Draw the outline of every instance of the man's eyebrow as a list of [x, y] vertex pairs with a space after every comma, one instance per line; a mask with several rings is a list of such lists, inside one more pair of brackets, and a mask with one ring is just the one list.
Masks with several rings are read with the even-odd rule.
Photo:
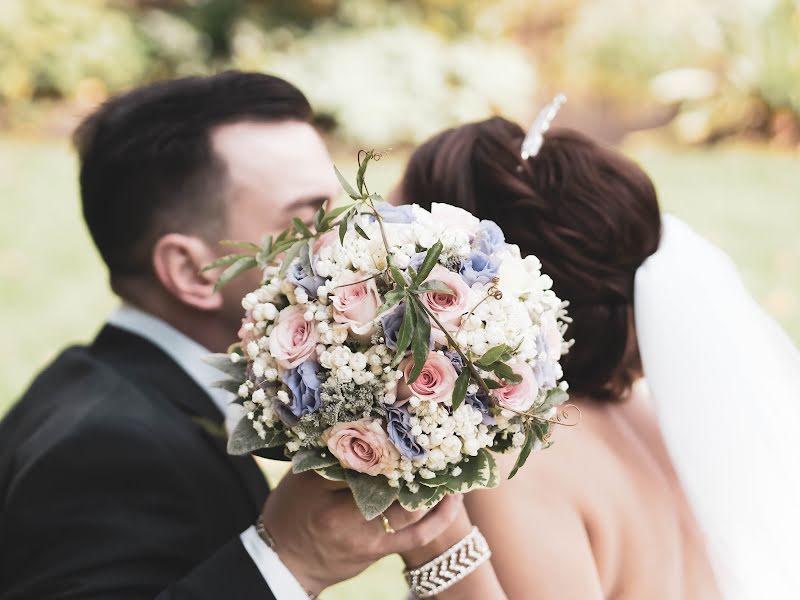
[[285, 208], [285, 212], [292, 212], [305, 207], [317, 207], [326, 203], [331, 199], [327, 196], [315, 196], [308, 198], [302, 198], [295, 201], [290, 204]]

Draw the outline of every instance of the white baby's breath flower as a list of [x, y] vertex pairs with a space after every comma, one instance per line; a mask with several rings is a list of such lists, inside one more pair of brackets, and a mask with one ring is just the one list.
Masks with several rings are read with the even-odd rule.
[[253, 392], [251, 398], [254, 403], [258, 404], [262, 404], [266, 399], [266, 395], [263, 389], [259, 388]]
[[481, 447], [481, 446], [476, 438], [471, 438], [464, 441], [464, 452], [470, 456], [476, 456]]
[[341, 382], [346, 383], [353, 380], [353, 373], [352, 369], [348, 366], [342, 366], [336, 370], [336, 376], [337, 380]]
[[242, 307], [246, 310], [251, 310], [257, 305], [259, 301], [257, 295], [253, 292], [246, 294], [242, 301]]
[[426, 468], [422, 468], [424, 469], [420, 469], [418, 473], [421, 478], [426, 479], [431, 479], [435, 477], [435, 473], [430, 470]]
[[237, 395], [243, 398], [247, 398], [250, 394], [250, 391], [247, 385], [243, 383], [239, 387], [237, 393]]
[[360, 352], [356, 352], [351, 355], [349, 360], [349, 364], [351, 368], [355, 371], [362, 371], [366, 368], [367, 364], [367, 358], [364, 354]]

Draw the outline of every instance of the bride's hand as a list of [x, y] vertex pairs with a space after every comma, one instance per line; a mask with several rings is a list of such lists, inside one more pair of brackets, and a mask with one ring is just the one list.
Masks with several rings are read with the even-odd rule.
[[[405, 552], [400, 553], [409, 571], [425, 565], [443, 554], [470, 534], [473, 528], [471, 521], [462, 502], [456, 516], [449, 528], [428, 544]], [[494, 600], [505, 600], [506, 596], [497, 579], [490, 561], [487, 560], [463, 579], [439, 593], [434, 597], [444, 600], [484, 600], [490, 598]]]

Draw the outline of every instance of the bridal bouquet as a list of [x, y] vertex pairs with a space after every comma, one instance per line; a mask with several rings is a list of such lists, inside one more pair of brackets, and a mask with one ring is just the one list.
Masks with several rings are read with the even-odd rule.
[[462, 209], [434, 203], [431, 213], [415, 205], [394, 207], [369, 192], [363, 177], [372, 154], [361, 155], [355, 189], [336, 171], [352, 203], [329, 212], [320, 208], [311, 227], [298, 219], [276, 239], [266, 238], [262, 245], [242, 244], [253, 252], [225, 256], [207, 268], [226, 266], [218, 286], [252, 266], [264, 271], [263, 285], [242, 299], [246, 313], [237, 343], [225, 354], [212, 357], [211, 362], [231, 378], [219, 384], [235, 393], [247, 413], [229, 439], [229, 453], [244, 454], [280, 445], [297, 473], [312, 470], [329, 479], [346, 481], [366, 519], [374, 518], [396, 500], [411, 511], [435, 505], [445, 494], [498, 485], [497, 466], [490, 451], [519, 450], [518, 469], [533, 449], [545, 446], [551, 424], [557, 421], [557, 407], [567, 396], [559, 361], [563, 351], [564, 307], [534, 256], [521, 257], [518, 247], [505, 243], [503, 232], [492, 221], [480, 221]]

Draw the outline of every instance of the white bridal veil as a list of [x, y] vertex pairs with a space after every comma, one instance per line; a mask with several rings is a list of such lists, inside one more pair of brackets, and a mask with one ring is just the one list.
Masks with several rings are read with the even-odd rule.
[[800, 354], [781, 328], [758, 306], [743, 285], [730, 258], [675, 217], [665, 216], [661, 246], [637, 271], [635, 287], [635, 314], [638, 339], [645, 373], [670, 456], [701, 527], [725, 598], [737, 600], [800, 598]]

